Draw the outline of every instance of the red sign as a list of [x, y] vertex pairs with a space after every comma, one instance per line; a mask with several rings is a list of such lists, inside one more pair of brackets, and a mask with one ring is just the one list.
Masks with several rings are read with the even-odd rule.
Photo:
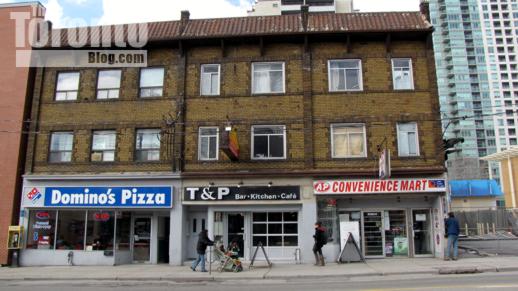
[[445, 179], [431, 179], [423, 178], [421, 179], [400, 179], [378, 180], [347, 180], [325, 181], [314, 181], [314, 194], [361, 194], [384, 193], [400, 193], [433, 192], [446, 192]]
[[95, 213], [94, 216], [94, 220], [97, 221], [102, 221], [104, 222], [109, 220], [110, 218], [110, 214], [108, 213]]

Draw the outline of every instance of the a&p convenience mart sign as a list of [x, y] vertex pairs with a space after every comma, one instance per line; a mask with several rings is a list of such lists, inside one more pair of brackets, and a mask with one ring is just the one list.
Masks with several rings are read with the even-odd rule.
[[446, 192], [446, 183], [444, 179], [435, 179], [420, 178], [416, 179], [399, 179], [377, 180], [327, 180], [315, 181], [313, 185], [315, 195], [336, 194], [367, 194], [390, 193], [421, 193], [442, 192]]

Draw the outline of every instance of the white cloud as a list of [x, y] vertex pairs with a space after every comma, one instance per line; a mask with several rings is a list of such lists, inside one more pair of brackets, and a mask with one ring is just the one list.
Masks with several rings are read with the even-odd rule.
[[354, 9], [358, 9], [362, 12], [387, 11], [419, 11], [419, 6], [420, 0], [354, 0], [353, 5], [354, 3]]
[[65, 2], [77, 5], [82, 5], [88, 2], [90, 0], [65, 0]]
[[45, 18], [53, 23], [53, 27], [61, 27], [65, 24], [63, 12], [63, 8], [58, 1], [59, 0], [48, 0], [48, 1], [45, 5], [46, 9], [46, 13]]
[[151, 0], [139, 1], [117, 0], [103, 0], [103, 15], [99, 21], [99, 24], [114, 24], [144, 22], [171, 20], [176, 20], [180, 18], [180, 11], [189, 9], [191, 18], [208, 18], [225, 17], [246, 16], [246, 12], [251, 6], [249, 0], [239, 0], [239, 5], [234, 5], [227, 0]]

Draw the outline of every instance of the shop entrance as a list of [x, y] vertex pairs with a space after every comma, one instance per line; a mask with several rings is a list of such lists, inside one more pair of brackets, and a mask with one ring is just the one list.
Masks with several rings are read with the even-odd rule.
[[189, 216], [189, 223], [187, 231], [187, 254], [188, 258], [193, 259], [197, 257], [197, 253], [196, 248], [199, 235], [200, 232], [207, 229], [207, 211], [203, 212], [192, 212]]
[[158, 263], [162, 263], [166, 264], [169, 263], [169, 249], [170, 227], [170, 216], [158, 216], [158, 254], [157, 259]]
[[148, 216], [140, 216], [134, 217], [133, 230], [133, 261], [139, 263], [143, 263], [150, 262], [151, 236], [151, 224], [152, 218]]
[[245, 225], [245, 216], [242, 214], [237, 214], [229, 213], [227, 216], [228, 223], [227, 224], [227, 241], [226, 246], [229, 247], [235, 240], [238, 244], [239, 248], [239, 257], [244, 257], [244, 247]]
[[363, 222], [364, 244], [364, 253], [366, 257], [384, 257], [384, 240], [383, 231], [382, 212], [375, 211], [363, 212]]
[[422, 209], [420, 210], [412, 210], [413, 227], [414, 249], [414, 256], [428, 256], [432, 254], [431, 243], [431, 236], [430, 209]]

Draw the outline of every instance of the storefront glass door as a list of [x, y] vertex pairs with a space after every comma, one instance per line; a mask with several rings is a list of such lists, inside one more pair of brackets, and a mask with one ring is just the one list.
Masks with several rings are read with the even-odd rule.
[[133, 260], [136, 262], [150, 262], [151, 232], [151, 217], [134, 217], [133, 240]]
[[427, 208], [426, 210], [412, 210], [413, 226], [414, 249], [414, 253], [416, 256], [423, 255], [432, 255], [431, 244], [431, 229], [430, 212]]
[[363, 212], [363, 222], [364, 244], [364, 253], [366, 257], [380, 257], [384, 256], [384, 248], [383, 225], [383, 220], [382, 212], [375, 211]]
[[244, 246], [245, 224], [245, 216], [242, 214], [237, 214], [229, 213], [227, 216], [227, 227], [228, 225], [227, 232], [227, 236], [228, 240], [226, 245], [227, 247], [231, 245], [233, 241], [237, 241], [240, 250], [239, 253], [239, 257], [244, 257]]

